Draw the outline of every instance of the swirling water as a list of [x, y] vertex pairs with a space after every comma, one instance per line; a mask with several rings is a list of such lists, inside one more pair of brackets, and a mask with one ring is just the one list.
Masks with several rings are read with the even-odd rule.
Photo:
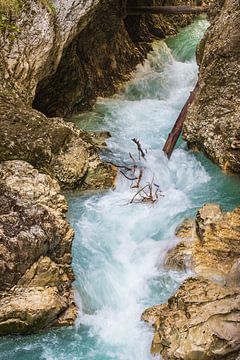
[[185, 142], [179, 141], [170, 161], [166, 159], [161, 150], [167, 135], [196, 81], [198, 71], [195, 59], [195, 48], [207, 26], [206, 20], [197, 20], [174, 37], [167, 40], [154, 43], [154, 48], [144, 65], [139, 66], [132, 81], [127, 84], [121, 93], [109, 99], [99, 99], [93, 111], [79, 115], [72, 120], [81, 127], [90, 130], [109, 130], [112, 135], [108, 142], [108, 149], [102, 156], [116, 163], [129, 163], [129, 152], [136, 155], [136, 148], [130, 138], [139, 138], [143, 148], [147, 150], [146, 161], [142, 161], [145, 168], [143, 179], [143, 183], [154, 180], [160, 187], [164, 195], [156, 204], [128, 204], [135, 192], [126, 178], [119, 174], [116, 189], [97, 194], [81, 194], [74, 192], [68, 194], [69, 206], [69, 219], [76, 232], [73, 248], [73, 264], [76, 276], [75, 287], [77, 300], [79, 307], [79, 317], [74, 327], [59, 329], [25, 337], [5, 337], [0, 340], [0, 360], [35, 360], [39, 359], [50, 360], [148, 360], [152, 359], [149, 351], [152, 337], [152, 330], [140, 321], [141, 312], [147, 307], [165, 301], [173, 293], [188, 274], [164, 270], [161, 266], [166, 250], [175, 243], [174, 230], [178, 223], [188, 216], [193, 216], [197, 208], [208, 202], [218, 202], [227, 210], [239, 204], [239, 177], [222, 173], [218, 168], [201, 155], [188, 151]]

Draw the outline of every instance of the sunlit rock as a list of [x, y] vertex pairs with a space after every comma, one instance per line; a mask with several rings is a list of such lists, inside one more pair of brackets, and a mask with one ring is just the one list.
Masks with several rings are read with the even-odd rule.
[[195, 221], [188, 221], [187, 226], [185, 221], [177, 230], [176, 236], [182, 239], [174, 248], [169, 251], [166, 257], [165, 263], [167, 267], [177, 269], [184, 269], [189, 268], [198, 274], [224, 283], [226, 274], [229, 272], [233, 264], [240, 256], [240, 209], [238, 208], [231, 212], [222, 212], [219, 206], [212, 204], [205, 205], [197, 212]]
[[72, 285], [74, 277], [71, 265], [71, 246], [74, 233], [67, 221], [64, 214], [67, 209], [65, 198], [60, 194], [60, 188], [57, 182], [47, 175], [40, 173], [29, 164], [22, 161], [8, 161], [0, 165], [0, 282], [0, 334], [32, 332], [53, 324], [72, 324], [76, 317], [76, 307], [74, 303]]
[[197, 278], [189, 278], [182, 284], [177, 292], [170, 298], [166, 304], [155, 306], [146, 310], [142, 315], [142, 320], [148, 322], [154, 326], [154, 336], [152, 344], [152, 353], [157, 354], [161, 353], [162, 358], [168, 360], [191, 360], [236, 359], [240, 352], [240, 325], [239, 321], [240, 311], [240, 288], [226, 288], [201, 277]]

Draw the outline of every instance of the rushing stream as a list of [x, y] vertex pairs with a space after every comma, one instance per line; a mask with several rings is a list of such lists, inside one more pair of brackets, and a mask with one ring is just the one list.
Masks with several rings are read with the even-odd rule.
[[162, 270], [161, 265], [165, 252], [174, 242], [174, 228], [186, 217], [193, 216], [197, 208], [208, 202], [220, 203], [224, 209], [232, 209], [239, 202], [239, 181], [238, 177], [223, 174], [219, 169], [200, 154], [194, 154], [188, 151], [184, 142], [179, 142], [170, 161], [166, 159], [161, 150], [167, 135], [196, 81], [198, 71], [195, 59], [195, 48], [207, 26], [206, 20], [198, 20], [193, 24], [181, 31], [179, 35], [166, 41], [159, 41], [154, 44], [154, 49], [143, 66], [139, 66], [134, 78], [121, 93], [110, 99], [100, 99], [92, 112], [82, 114], [73, 119], [79, 126], [89, 130], [109, 130], [112, 135], [108, 142], [109, 147], [103, 156], [118, 164], [130, 162], [129, 151], [137, 158], [136, 146], [130, 139], [134, 137], [139, 139], [143, 148], [147, 150], [143, 180], [143, 184], [154, 180], [160, 187], [164, 195], [156, 204], [128, 204], [136, 191], [130, 188], [131, 182], [122, 176], [118, 177], [116, 189], [99, 194], [80, 195], [76, 192], [68, 194], [69, 206], [69, 219], [76, 232], [73, 248], [73, 264], [76, 276], [76, 297], [80, 310], [79, 318], [75, 327], [59, 329], [36, 335], [24, 337], [8, 337], [0, 339], [0, 360], [34, 360], [38, 359], [55, 360], [111, 360], [150, 360], [151, 356], [149, 351], [152, 337], [152, 330], [140, 321], [141, 313], [146, 307], [163, 302], [175, 291], [187, 274]]

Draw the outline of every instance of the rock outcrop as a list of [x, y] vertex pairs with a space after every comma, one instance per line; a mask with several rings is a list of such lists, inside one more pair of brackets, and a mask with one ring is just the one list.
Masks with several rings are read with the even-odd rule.
[[240, 353], [240, 264], [240, 209], [237, 208], [231, 212], [224, 213], [217, 204], [207, 204], [197, 211], [195, 220], [187, 219], [177, 228], [176, 235], [181, 241], [172, 249], [168, 251], [165, 261], [166, 268], [183, 271], [189, 269], [195, 273], [197, 277], [187, 279], [180, 287], [174, 296], [169, 299], [167, 304], [157, 305], [146, 310], [141, 318], [153, 325], [155, 330], [152, 345], [152, 352], [156, 354], [160, 353], [163, 359], [202, 360], [212, 360], [216, 359], [229, 360], [239, 359]]
[[74, 233], [64, 216], [67, 209], [65, 198], [60, 194], [60, 188], [57, 182], [46, 175], [40, 173], [29, 164], [22, 161], [8, 161], [0, 164], [0, 334], [17, 333], [30, 333], [54, 324], [72, 324], [76, 316], [76, 307], [74, 303], [72, 284], [74, 277], [71, 265], [71, 246]]
[[198, 47], [197, 56], [198, 63], [200, 67], [199, 78], [199, 89], [196, 95], [194, 103], [190, 108], [185, 123], [183, 137], [187, 140], [190, 147], [204, 152], [211, 160], [218, 164], [224, 169], [236, 172], [240, 172], [240, 124], [239, 120], [240, 106], [240, 92], [239, 88], [240, 68], [240, 5], [238, 0], [225, 0], [220, 12], [213, 20], [203, 39]]
[[152, 346], [152, 351], [155, 355], [161, 353], [163, 359], [174, 360], [224, 360], [237, 359], [240, 354], [240, 289], [223, 287], [204, 278], [199, 277], [197, 278], [189, 278], [182, 284], [176, 294], [169, 299], [167, 304], [155, 306], [145, 311], [142, 316], [143, 320], [153, 324], [155, 331]]
[[186, 220], [178, 228], [176, 232], [176, 236], [183, 240], [178, 243], [176, 247], [170, 250], [167, 254], [165, 264], [168, 268], [172, 268], [178, 270], [190, 269], [199, 275], [224, 283], [226, 275], [230, 270], [232, 266], [240, 257], [240, 208], [236, 208], [234, 211], [224, 213], [218, 205], [212, 204], [207, 204], [197, 211], [195, 221], [190, 219]]

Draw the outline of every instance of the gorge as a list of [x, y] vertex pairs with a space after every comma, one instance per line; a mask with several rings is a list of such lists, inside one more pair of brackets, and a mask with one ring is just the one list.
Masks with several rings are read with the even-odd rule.
[[[239, 174], [225, 173], [195, 149], [200, 150], [222, 167], [238, 172], [238, 123], [239, 35], [239, 3], [227, 0], [209, 22], [205, 18], [152, 16], [125, 18], [121, 2], [77, 1], [74, 8], [56, 0], [55, 10], [30, 0], [33, 16], [21, 33], [10, 40], [3, 31], [1, 38], [4, 44], [1, 54], [1, 163], [0, 168], [1, 198], [1, 287], [0, 334], [19, 333], [32, 334], [27, 336], [5, 336], [0, 338], [1, 359], [45, 359], [144, 360], [153, 358], [150, 352], [153, 330], [140, 319], [154, 323], [155, 331], [152, 350], [164, 359], [236, 359], [239, 355], [239, 224], [239, 205]], [[218, 334], [213, 331], [201, 336], [205, 345], [198, 343], [199, 332], [190, 344], [184, 341], [188, 337], [177, 322], [182, 302], [188, 304], [197, 295], [202, 302], [220, 300], [215, 294], [227, 294], [229, 301], [223, 310], [215, 309], [214, 317], [223, 311], [232, 327]], [[195, 49], [199, 43], [197, 56], [200, 72], [200, 89], [185, 122], [183, 137], [189, 142], [179, 141], [169, 162], [161, 150], [170, 130], [198, 77]], [[118, 166], [131, 166], [129, 151], [143, 171], [141, 185], [153, 183], [159, 194], [157, 203], [129, 203], [136, 192], [134, 184], [118, 171]], [[41, 30], [42, 38], [36, 37], [36, 53], [31, 57], [32, 44], [26, 41], [29, 28]], [[219, 272], [214, 273], [206, 265], [206, 253], [220, 260]], [[66, 24], [81, 9], [83, 15], [77, 26], [78, 37]], [[147, 156], [140, 160], [132, 138], [138, 138]], [[186, 323], [195, 322], [195, 308], [185, 306], [189, 313]], [[218, 203], [224, 212], [212, 206], [204, 219], [205, 203]], [[55, 12], [65, 25], [62, 34], [53, 19]], [[54, 34], [51, 41], [41, 18], [45, 18]], [[183, 336], [176, 339], [168, 330], [175, 326]], [[223, 27], [227, 29], [213, 52], [217, 36]], [[186, 218], [195, 218], [190, 220], [175, 233], [175, 228]], [[198, 241], [208, 244], [209, 238], [213, 248], [201, 246]], [[20, 53], [16, 49], [20, 43], [26, 45]], [[193, 20], [191, 24], [176, 32], [178, 25], [188, 25]], [[168, 313], [166, 322], [160, 317]], [[158, 327], [160, 318], [164, 331]], [[216, 61], [223, 50], [220, 63]], [[21, 18], [14, 25], [21, 26]], [[189, 239], [197, 243], [190, 246]], [[200, 288], [207, 289], [201, 295]], [[69, 115], [65, 120], [58, 117]]]

